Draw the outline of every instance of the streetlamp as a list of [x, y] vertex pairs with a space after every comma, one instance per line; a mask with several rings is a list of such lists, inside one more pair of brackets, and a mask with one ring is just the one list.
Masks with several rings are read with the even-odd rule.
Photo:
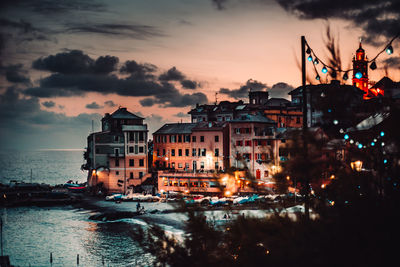
[[350, 163], [351, 167], [354, 171], [360, 172], [362, 169], [363, 162], [359, 160], [357, 161], [355, 161]]

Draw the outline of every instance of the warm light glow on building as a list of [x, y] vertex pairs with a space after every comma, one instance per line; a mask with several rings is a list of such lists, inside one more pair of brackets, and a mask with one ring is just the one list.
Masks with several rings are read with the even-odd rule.
[[356, 171], [359, 172], [363, 169], [362, 168], [363, 162], [358, 160], [358, 161], [351, 162], [351, 168]]

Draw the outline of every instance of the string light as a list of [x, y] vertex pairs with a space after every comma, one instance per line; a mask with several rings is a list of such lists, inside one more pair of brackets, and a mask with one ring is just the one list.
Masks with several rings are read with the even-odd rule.
[[316, 80], [320, 80], [320, 77], [317, 73]]
[[391, 44], [389, 45], [388, 45], [386, 49], [386, 53], [389, 55], [393, 54], [393, 48]]
[[374, 60], [370, 65], [370, 69], [373, 70], [374, 70], [378, 67], [377, 66], [375, 62]]
[[[344, 72], [343, 79], [344, 81], [348, 80], [348, 74], [346, 74], [350, 71], [354, 71], [354, 69], [351, 69], [343, 70], [339, 68], [333, 67], [326, 64], [317, 56], [313, 50], [306, 41], [307, 48], [305, 53], [309, 54], [308, 58], [307, 58], [309, 62], [313, 61], [314, 65], [316, 65], [320, 62], [325, 66], [322, 70], [323, 73], [327, 73], [327, 69], [331, 69], [332, 73], [337, 72]], [[367, 63], [371, 63], [370, 67], [371, 70], [375, 70], [377, 68], [375, 60], [385, 51], [388, 55], [392, 55], [394, 51], [392, 44], [395, 39], [399, 38], [400, 34], [400, 31], [397, 35], [392, 38], [384, 48], [384, 49], [380, 51], [377, 55], [370, 60], [367, 61]], [[362, 73], [359, 72], [355, 74], [355, 75], [358, 79], [362, 77]], [[315, 79], [320, 80], [320, 78], [318, 74]], [[358, 74], [359, 77], [357, 77], [357, 74]], [[314, 61], [313, 59], [314, 56]], [[326, 68], [326, 72], [325, 71]]]
[[324, 66], [321, 71], [322, 71], [322, 73], [326, 74], [328, 71], [326, 67]]
[[347, 134], [345, 134], [344, 137], [345, 140], [349, 139], [349, 135]]

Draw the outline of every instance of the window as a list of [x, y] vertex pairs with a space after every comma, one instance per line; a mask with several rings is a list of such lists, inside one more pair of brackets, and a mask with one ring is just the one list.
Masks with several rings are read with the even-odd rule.
[[129, 141], [132, 142], [134, 141], [134, 136], [133, 132], [129, 132]]
[[219, 142], [219, 136], [215, 136], [215, 142]]
[[182, 166], [182, 163], [178, 163], [178, 168], [182, 168], [183, 164]]
[[243, 158], [247, 160], [251, 160], [251, 154], [249, 153], [244, 153], [243, 156]]
[[144, 153], [144, 148], [145, 147], [141, 146], [139, 148], [139, 153]]
[[196, 156], [196, 149], [194, 147], [192, 150], [192, 156]]
[[189, 144], [190, 140], [190, 135], [185, 135], [185, 142], [188, 142]]
[[134, 172], [130, 172], [130, 177], [128, 178], [133, 179], [134, 178], [133, 173]]
[[214, 152], [216, 152], [214, 154], [217, 158], [219, 155], [219, 150], [217, 147]]
[[269, 172], [268, 171], [264, 171], [264, 178], [267, 178], [269, 176]]
[[144, 132], [139, 132], [139, 141], [144, 141]]
[[115, 162], [115, 166], [118, 167], [119, 165], [119, 159], [116, 159]]
[[138, 145], [135, 145], [135, 154], [138, 154]]
[[176, 141], [176, 136], [175, 135], [171, 135], [170, 137], [170, 141], [171, 143], [175, 143]]
[[189, 169], [189, 163], [185, 163], [185, 168], [186, 170]]
[[143, 176], [143, 172], [139, 172], [139, 178], [140, 180]]
[[115, 148], [114, 150], [115, 156], [118, 156], [119, 154], [119, 148]]
[[236, 134], [240, 134], [240, 128], [235, 128], [235, 132]]
[[182, 140], [182, 135], [178, 135], [178, 142], [180, 142], [181, 144]]
[[171, 165], [174, 170], [175, 168], [175, 162], [171, 162], [173, 163]]
[[243, 141], [239, 140], [236, 141], [236, 146], [243, 146]]
[[133, 146], [129, 146], [129, 153], [133, 153], [134, 151], [134, 147]]
[[200, 168], [203, 169], [204, 169], [204, 162], [200, 162]]
[[143, 167], [144, 165], [144, 159], [139, 159], [139, 166]]
[[134, 166], [134, 159], [129, 159], [129, 166]]
[[200, 142], [204, 142], [204, 136], [200, 136]]
[[219, 162], [217, 160], [215, 163], [215, 169], [218, 169], [219, 167]]
[[99, 153], [99, 148], [96, 148], [95, 151], [95, 153]]
[[185, 149], [185, 156], [189, 156], [189, 149]]
[[201, 156], [206, 156], [206, 149], [204, 149], [206, 148], [202, 149], [201, 154]]
[[119, 141], [119, 136], [114, 136], [114, 141], [117, 142]]
[[171, 156], [175, 156], [175, 149], [171, 149]]
[[166, 154], [166, 150], [164, 148], [162, 151], [162, 155], [165, 156]]
[[182, 149], [178, 149], [178, 156], [182, 156]]
[[192, 136], [192, 142], [196, 142], [196, 136]]
[[198, 156], [201, 156], [201, 149], [199, 147], [198, 152]]
[[116, 175], [119, 175], [119, 171], [116, 171]]
[[245, 146], [251, 146], [251, 140], [246, 140], [245, 142]]

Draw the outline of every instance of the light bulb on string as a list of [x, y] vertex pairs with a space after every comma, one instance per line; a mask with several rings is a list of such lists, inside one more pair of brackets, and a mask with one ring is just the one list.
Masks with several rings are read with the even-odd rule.
[[349, 135], [347, 134], [345, 134], [344, 137], [345, 140], [349, 139]]
[[328, 71], [326, 67], [324, 66], [321, 71], [322, 71], [322, 73], [326, 74]]
[[343, 76], [343, 80], [346, 80], [344, 81], [348, 80], [348, 75], [346, 71]]
[[358, 144], [358, 148], [361, 149], [363, 148], [363, 146], [360, 142], [360, 144]]
[[309, 55], [307, 59], [308, 59], [309, 62], [313, 61], [313, 59], [311, 55]]
[[320, 80], [320, 77], [317, 73], [316, 79], [315, 77], [316, 80]]
[[307, 46], [306, 53], [309, 54], [311, 53], [311, 50], [309, 46]]
[[316, 59], [315, 57], [314, 63], [316, 66], [319, 62], [317, 58]]
[[375, 142], [371, 142], [371, 146], [375, 146]]
[[357, 72], [355, 75], [356, 78], [359, 79], [363, 77], [361, 76], [363, 76], [361, 72]]
[[381, 138], [382, 137], [386, 134], [382, 131], [380, 133]]
[[374, 60], [370, 65], [370, 69], [373, 70], [375, 70], [377, 67], [376, 63]]
[[386, 53], [389, 55], [393, 54], [393, 48], [391, 44], [389, 44], [386, 49]]

